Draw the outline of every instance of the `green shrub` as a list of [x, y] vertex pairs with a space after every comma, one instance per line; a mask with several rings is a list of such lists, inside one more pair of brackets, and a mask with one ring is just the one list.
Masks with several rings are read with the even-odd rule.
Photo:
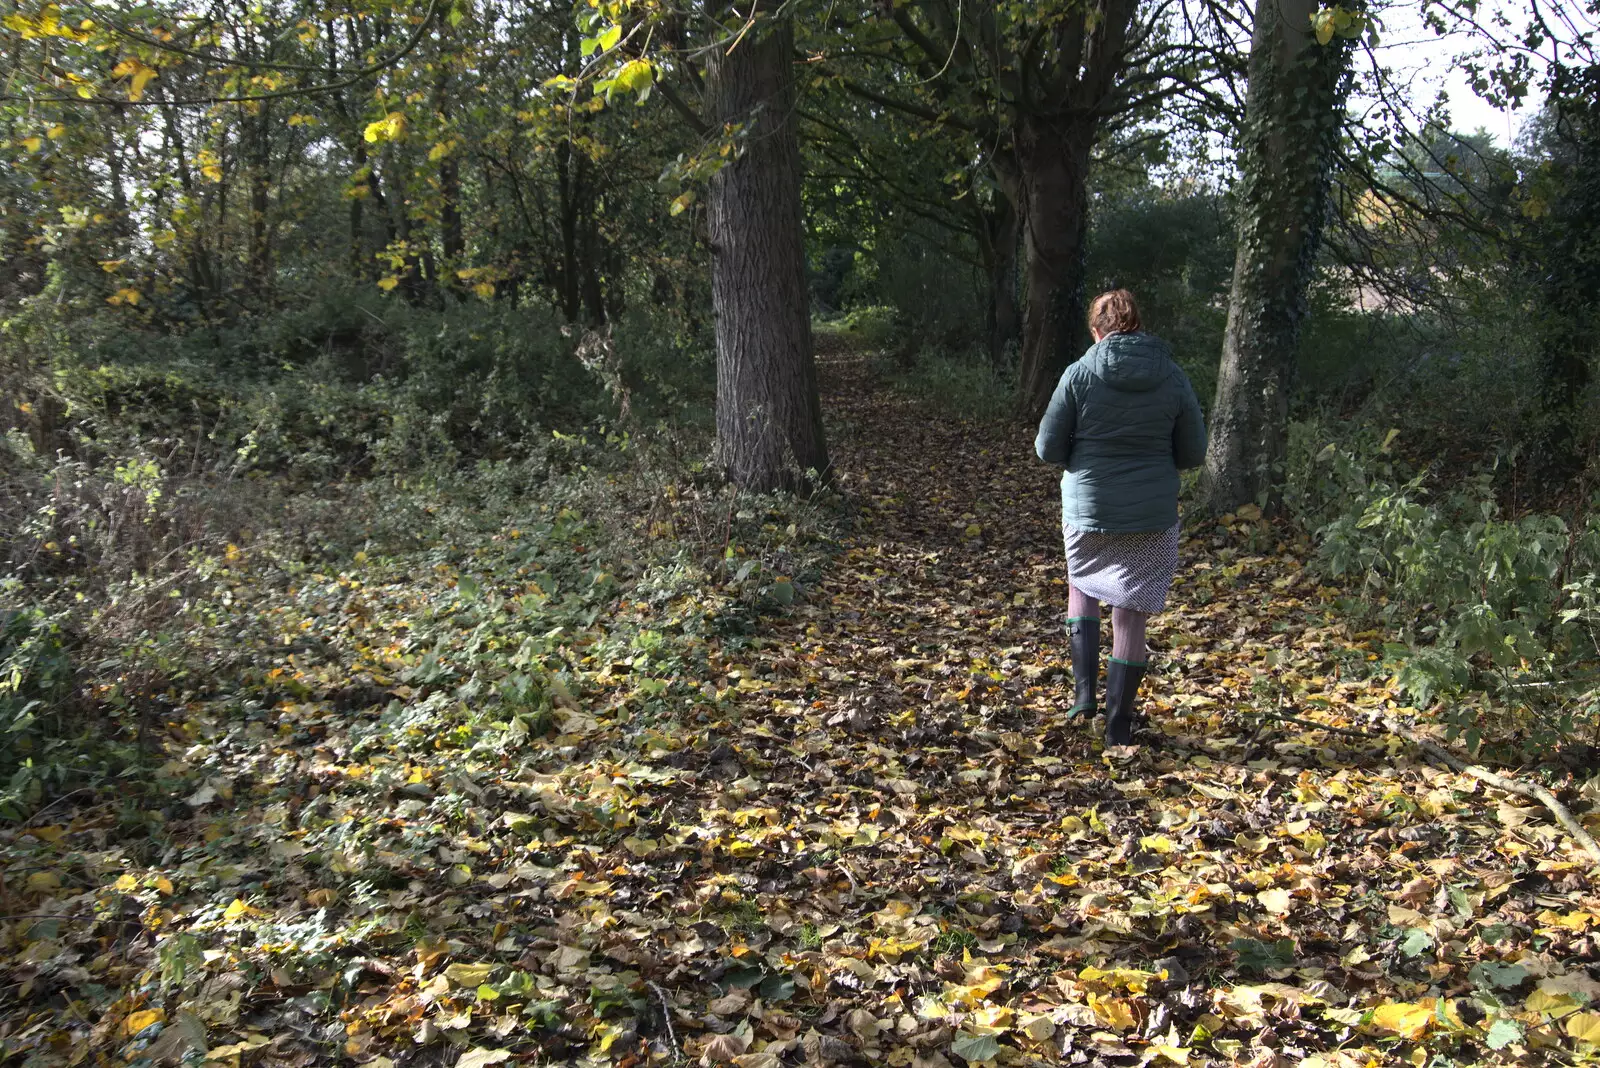
[[896, 387], [957, 418], [987, 421], [1007, 419], [1014, 413], [1016, 384], [1014, 374], [996, 372], [988, 361], [974, 354], [964, 356], [935, 352], [919, 359], [908, 369], [885, 364], [882, 370]]
[[1317, 532], [1320, 565], [1330, 575], [1361, 586], [1363, 604], [1401, 640], [1391, 654], [1397, 682], [1422, 706], [1433, 705], [1446, 724], [1474, 749], [1485, 739], [1518, 739], [1531, 750], [1548, 750], [1576, 737], [1594, 738], [1600, 726], [1594, 686], [1600, 667], [1600, 518], [1593, 510], [1577, 524], [1552, 513], [1505, 516], [1496, 498], [1494, 470], [1485, 469], [1443, 491], [1430, 490], [1426, 471], [1406, 478], [1389, 452], [1397, 433], [1359, 452], [1329, 444], [1308, 462], [1304, 447], [1314, 434], [1303, 426], [1297, 432], [1290, 502]]
[[905, 336], [899, 313], [895, 308], [884, 305], [868, 305], [853, 309], [830, 323], [828, 329], [832, 332], [837, 332], [870, 349], [881, 349], [893, 346]]

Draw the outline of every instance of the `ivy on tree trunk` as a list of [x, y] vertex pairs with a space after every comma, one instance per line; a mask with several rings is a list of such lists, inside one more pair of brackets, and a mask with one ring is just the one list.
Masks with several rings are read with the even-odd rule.
[[1343, 116], [1352, 46], [1343, 36], [1319, 45], [1311, 27], [1317, 0], [1258, 0], [1254, 22], [1245, 123], [1241, 135], [1237, 252], [1217, 392], [1210, 419], [1210, 439], [1202, 483], [1203, 502], [1210, 511], [1224, 512], [1256, 500], [1275, 507], [1283, 475], [1287, 438], [1288, 406], [1300, 329], [1307, 310], [1307, 294], [1326, 211], [1331, 165]]

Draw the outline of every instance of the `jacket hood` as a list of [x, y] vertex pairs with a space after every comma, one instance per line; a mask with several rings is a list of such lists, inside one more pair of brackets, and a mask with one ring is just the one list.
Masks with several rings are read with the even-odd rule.
[[1155, 389], [1171, 376], [1176, 368], [1169, 346], [1159, 338], [1146, 333], [1119, 333], [1107, 337], [1093, 345], [1082, 358], [1088, 369], [1113, 389], [1125, 392], [1145, 392]]

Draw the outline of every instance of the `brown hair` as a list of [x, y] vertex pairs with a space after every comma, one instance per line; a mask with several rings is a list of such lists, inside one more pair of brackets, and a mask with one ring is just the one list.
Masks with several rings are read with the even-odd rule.
[[1139, 311], [1133, 295], [1127, 289], [1117, 289], [1101, 294], [1092, 301], [1089, 316], [1089, 324], [1092, 330], [1104, 335], [1138, 331], [1141, 324]]

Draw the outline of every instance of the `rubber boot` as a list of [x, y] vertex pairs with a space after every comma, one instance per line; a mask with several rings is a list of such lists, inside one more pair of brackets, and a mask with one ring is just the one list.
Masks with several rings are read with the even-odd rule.
[[1108, 662], [1107, 672], [1105, 741], [1108, 746], [1131, 744], [1135, 719], [1135, 707], [1139, 685], [1146, 671], [1147, 663], [1132, 663], [1112, 656]]
[[1099, 670], [1099, 637], [1100, 619], [1092, 617], [1076, 617], [1068, 620], [1073, 675], [1075, 686], [1075, 700], [1067, 714], [1069, 720], [1081, 717], [1092, 718], [1096, 711], [1096, 692]]

